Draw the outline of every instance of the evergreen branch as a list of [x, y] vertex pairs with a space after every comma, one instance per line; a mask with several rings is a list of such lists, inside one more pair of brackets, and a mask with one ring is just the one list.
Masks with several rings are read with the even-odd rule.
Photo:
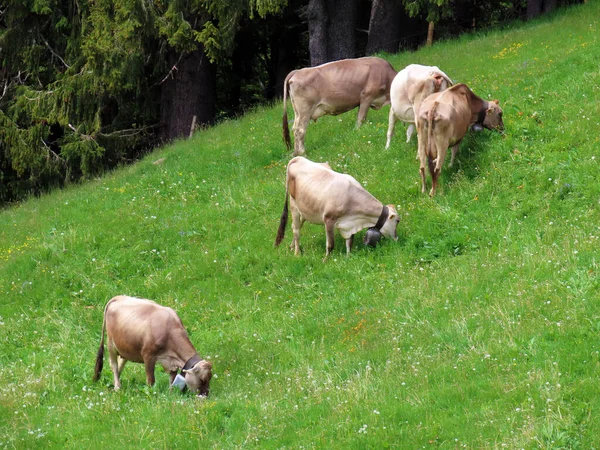
[[67, 69], [68, 69], [71, 67], [64, 61], [65, 60], [54, 51], [46, 40], [42, 36], [42, 39], [47, 47], [49, 49], [53, 56], [54, 56], [60, 60]]

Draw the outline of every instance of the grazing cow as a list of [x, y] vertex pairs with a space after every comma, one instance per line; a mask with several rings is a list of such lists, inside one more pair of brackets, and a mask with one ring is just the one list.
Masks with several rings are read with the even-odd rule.
[[152, 386], [155, 382], [154, 370], [157, 361], [169, 372], [171, 386], [179, 370], [191, 392], [198, 392], [198, 396], [207, 396], [212, 375], [212, 362], [200, 359], [180, 319], [174, 310], [160, 305], [152, 301], [125, 296], [116, 296], [109, 301], [105, 307], [101, 341], [97, 356], [94, 377], [94, 381], [98, 380], [103, 367], [105, 329], [108, 337], [107, 343], [111, 368], [114, 376], [114, 390], [120, 390], [120, 375], [126, 362], [131, 361], [144, 364], [148, 384]]
[[502, 117], [503, 113], [497, 101], [488, 102], [475, 95], [466, 84], [458, 84], [442, 92], [433, 94], [422, 102], [417, 113], [418, 153], [420, 161], [420, 172], [422, 183], [422, 193], [426, 191], [425, 166], [428, 165], [432, 178], [431, 197], [435, 194], [438, 178], [443, 165], [448, 147], [452, 147], [451, 167], [460, 143], [470, 126], [475, 124], [488, 129], [502, 131], [504, 126]]
[[389, 62], [377, 57], [365, 57], [354, 59], [348, 59], [327, 63], [319, 66], [295, 70], [289, 73], [284, 82], [283, 101], [283, 134], [287, 149], [292, 149], [287, 114], [287, 100], [288, 90], [295, 115], [293, 127], [294, 137], [294, 156], [305, 153], [304, 139], [307, 126], [311, 119], [315, 120], [324, 115], [337, 115], [359, 107], [357, 122], [357, 128], [366, 118], [369, 107], [378, 109], [390, 102], [390, 86], [395, 76], [396, 72]]
[[351, 251], [354, 235], [363, 228], [371, 227], [364, 243], [374, 246], [382, 234], [397, 241], [396, 229], [400, 219], [393, 205], [385, 206], [368, 192], [350, 175], [338, 173], [332, 170], [327, 163], [315, 163], [303, 157], [294, 157], [288, 164], [286, 176], [286, 198], [275, 243], [277, 247], [284, 237], [288, 216], [288, 198], [291, 204], [293, 233], [294, 237], [290, 249], [294, 249], [297, 256], [300, 252], [300, 230], [305, 220], [317, 224], [325, 224], [326, 232], [326, 253], [324, 261], [334, 248], [334, 231], [336, 227], [346, 242], [347, 254]]
[[433, 93], [442, 91], [453, 85], [452, 80], [436, 66], [426, 66], [415, 64], [411, 64], [399, 72], [394, 79], [391, 85], [390, 92], [390, 97], [391, 105], [389, 115], [389, 123], [387, 135], [387, 140], [385, 148], [389, 148], [394, 131], [396, 121], [399, 120], [410, 124], [407, 130], [407, 143], [409, 142], [415, 129], [415, 114], [420, 104], [425, 98]]

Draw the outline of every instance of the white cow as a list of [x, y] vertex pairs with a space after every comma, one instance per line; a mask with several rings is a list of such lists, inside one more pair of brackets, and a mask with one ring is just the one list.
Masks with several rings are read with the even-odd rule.
[[399, 120], [410, 124], [407, 130], [407, 142], [409, 142], [415, 129], [415, 114], [421, 102], [428, 96], [436, 92], [442, 91], [453, 85], [452, 80], [436, 66], [426, 66], [415, 64], [411, 64], [402, 70], [397, 74], [392, 82], [390, 90], [390, 98], [391, 104], [389, 116], [389, 125], [387, 135], [386, 149], [389, 148], [394, 131], [396, 121]]
[[288, 164], [286, 178], [286, 198], [275, 243], [277, 247], [283, 239], [288, 218], [288, 199], [291, 207], [294, 239], [291, 246], [297, 256], [300, 252], [300, 229], [305, 221], [317, 224], [324, 224], [326, 229], [326, 259], [334, 247], [334, 230], [337, 229], [345, 240], [347, 253], [351, 251], [354, 235], [366, 227], [370, 232], [365, 237], [365, 243], [372, 246], [383, 236], [397, 240], [397, 228], [399, 217], [393, 205], [384, 205], [360, 185], [352, 176], [333, 171], [327, 163], [316, 163], [299, 156], [292, 159]]

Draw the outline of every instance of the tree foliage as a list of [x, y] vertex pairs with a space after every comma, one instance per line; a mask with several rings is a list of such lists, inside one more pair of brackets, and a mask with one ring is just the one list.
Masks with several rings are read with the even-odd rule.
[[[32, 193], [39, 194], [50, 188], [92, 177], [105, 170], [135, 159], [165, 138], [179, 137], [184, 129], [189, 130], [190, 117], [204, 102], [210, 121], [215, 114], [228, 115], [282, 91], [280, 83], [290, 69], [307, 64], [309, 44], [307, 29], [311, 29], [310, 5], [313, 0], [163, 0], [157, 1], [115, 0], [4, 0], [0, 8], [0, 202], [16, 200]], [[449, 34], [473, 27], [492, 25], [506, 18], [524, 18], [529, 0], [511, 2], [492, 0], [388, 0], [404, 7], [407, 13], [422, 20], [446, 22]], [[348, 44], [357, 36], [330, 33], [334, 37], [320, 43], [328, 45], [326, 59], [351, 52], [365, 53], [359, 44]], [[175, 132], [164, 133], [165, 116], [175, 116], [187, 114]], [[319, 0], [321, 4], [333, 5], [337, 24], [345, 18], [341, 2]], [[358, 33], [355, 19], [346, 17], [351, 33]], [[371, 7], [369, 0], [357, 0], [360, 11]], [[356, 15], [357, 8], [346, 8]], [[396, 43], [403, 36], [392, 36]], [[579, 0], [563, 0], [563, 4]], [[186, 102], [185, 108], [175, 108]]]

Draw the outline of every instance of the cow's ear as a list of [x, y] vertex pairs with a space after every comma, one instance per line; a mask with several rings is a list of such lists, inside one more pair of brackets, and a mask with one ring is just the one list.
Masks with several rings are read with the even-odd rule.
[[497, 105], [499, 104], [499, 101], [496, 99], [495, 99], [491, 101]]

